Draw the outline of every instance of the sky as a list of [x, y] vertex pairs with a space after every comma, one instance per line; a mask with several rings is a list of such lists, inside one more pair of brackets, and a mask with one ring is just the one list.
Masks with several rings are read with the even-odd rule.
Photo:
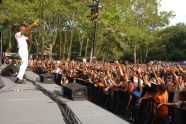
[[170, 22], [171, 24], [169, 25], [175, 25], [176, 23], [183, 22], [186, 24], [186, 0], [161, 0], [161, 5], [160, 10], [171, 11], [171, 10], [175, 12], [173, 13], [176, 15], [173, 19], [172, 18]]

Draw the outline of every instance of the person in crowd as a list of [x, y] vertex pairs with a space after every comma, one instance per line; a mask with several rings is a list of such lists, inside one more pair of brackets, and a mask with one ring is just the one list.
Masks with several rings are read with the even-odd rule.
[[60, 68], [60, 67], [59, 63], [55, 65], [55, 69], [51, 72], [54, 73], [54, 80], [56, 84], [61, 85], [62, 71]]
[[[149, 107], [144, 106], [151, 106], [154, 101], [157, 104], [165, 104], [169, 102], [177, 103], [179, 100], [179, 93], [186, 91], [186, 82], [184, 78], [185, 73], [182, 66], [177, 65], [172, 63], [166, 63], [162, 62], [157, 64], [154, 64], [151, 62], [147, 64], [122, 64], [117, 61], [115, 63], [97, 62], [91, 63], [87, 62], [65, 61], [58, 61], [52, 60], [54, 61], [44, 60], [30, 60], [30, 65], [33, 69], [36, 68], [40, 68], [44, 71], [47, 71], [48, 73], [52, 73], [57, 71], [57, 67], [60, 72], [61, 73], [57, 73], [62, 77], [59, 82], [64, 85], [73, 82], [73, 80], [78, 80], [82, 82], [86, 82], [85, 86], [92, 87], [88, 89], [92, 90], [90, 94], [92, 95], [91, 100], [100, 103], [103, 101], [104, 97], [101, 96], [104, 94], [108, 94], [107, 96], [111, 98], [107, 101], [113, 101], [117, 104], [122, 101], [118, 99], [119, 98], [123, 99], [121, 100], [125, 102], [126, 108], [130, 106], [131, 107], [135, 107], [138, 103], [140, 107], [145, 108], [143, 112], [147, 111], [148, 114], [149, 110], [152, 114], [154, 111]], [[155, 123], [164, 123], [168, 117], [168, 107], [166, 106], [160, 105], [156, 111], [155, 117], [157, 118]], [[127, 94], [131, 96], [138, 98], [135, 100], [131, 97], [125, 97], [130, 100], [124, 100], [126, 99], [120, 97], [120, 94]], [[135, 105], [131, 103], [134, 101]], [[116, 96], [117, 98], [112, 98]], [[150, 104], [147, 103], [150, 101]], [[124, 106], [122, 109], [124, 110]], [[90, 85], [86, 84], [89, 83]], [[111, 109], [114, 110], [114, 108]]]
[[171, 106], [179, 108], [176, 110], [178, 111], [174, 111], [175, 113], [174, 117], [175, 119], [175, 123], [178, 124], [185, 124], [186, 122], [186, 117], [185, 119], [186, 113], [186, 91], [183, 91], [179, 92], [179, 100], [176, 102], [165, 103], [161, 103], [157, 106], [157, 110], [158, 109], [163, 106]]
[[[168, 94], [166, 85], [162, 83], [163, 84], [158, 85], [158, 90], [156, 95], [155, 96], [155, 102], [157, 103], [161, 103], [159, 104], [164, 103], [168, 103]], [[166, 106], [161, 106], [160, 108], [156, 110], [156, 123], [158, 124], [162, 124], [166, 123], [167, 120], [166, 120], [168, 116], [168, 107]]]

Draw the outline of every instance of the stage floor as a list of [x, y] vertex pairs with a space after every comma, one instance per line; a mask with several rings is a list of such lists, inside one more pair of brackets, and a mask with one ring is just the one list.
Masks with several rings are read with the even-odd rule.
[[[0, 76], [0, 82], [3, 82], [6, 86], [1, 89], [0, 90], [0, 124], [65, 124], [63, 117], [59, 108], [57, 104], [47, 96], [40, 91], [36, 89], [34, 85], [30, 82], [28, 80], [26, 84], [16, 84], [14, 83], [15, 77], [4, 77]], [[71, 109], [80, 120], [83, 124], [105, 124], [103, 123], [110, 124], [127, 124], [128, 122], [123, 119], [104, 109], [92, 103], [87, 100], [81, 101], [72, 101], [64, 97], [61, 97], [62, 99]], [[42, 84], [40, 83], [41, 86], [46, 89], [53, 92], [62, 92], [61, 87], [55, 84]], [[35, 82], [38, 77], [39, 76], [30, 71], [27, 71], [26, 74], [30, 80], [34, 80]]]

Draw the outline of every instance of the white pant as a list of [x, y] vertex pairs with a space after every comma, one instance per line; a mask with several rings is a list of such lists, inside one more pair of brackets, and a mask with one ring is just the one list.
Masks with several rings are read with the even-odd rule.
[[17, 77], [18, 78], [22, 80], [26, 69], [28, 65], [28, 51], [27, 47], [20, 47], [18, 52], [20, 56], [21, 60], [21, 67], [20, 65], [19, 71]]

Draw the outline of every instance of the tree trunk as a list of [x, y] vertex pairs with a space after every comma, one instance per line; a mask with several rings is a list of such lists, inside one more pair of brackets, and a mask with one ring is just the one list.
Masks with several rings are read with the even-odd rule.
[[133, 54], [134, 60], [134, 64], [136, 64], [136, 51], [137, 47], [135, 43], [134, 45], [134, 49]]
[[66, 59], [70, 60], [71, 58], [72, 47], [72, 43], [74, 32], [74, 27], [73, 27], [70, 32], [71, 32], [70, 43], [69, 42], [68, 54], [68, 58]]
[[90, 62], [92, 62], [93, 52], [93, 48], [91, 46], [90, 57]]
[[12, 47], [12, 26], [10, 22], [9, 29], [9, 38], [8, 47], [7, 51], [10, 52]]
[[66, 36], [66, 31], [64, 31], [64, 41], [62, 53], [62, 59], [65, 60], [66, 50], [67, 37]]
[[45, 30], [45, 28], [46, 22], [44, 20], [44, 24], [43, 27], [42, 27], [40, 32], [38, 33], [42, 35], [40, 35], [41, 45], [41, 49], [40, 51], [41, 55], [40, 53], [41, 57], [39, 58], [44, 59], [44, 55], [45, 41], [44, 36], [46, 28]]
[[53, 60], [52, 53], [53, 55], [53, 44], [50, 44], [49, 47], [49, 53], [48, 51], [49, 56], [49, 60]]
[[57, 31], [56, 29], [56, 33], [55, 31], [52, 35], [52, 41], [54, 41], [50, 44], [49, 45], [49, 60], [52, 60], [53, 58], [52, 54], [53, 56], [53, 48], [56, 42], [57, 36], [58, 29]]
[[60, 44], [59, 57], [61, 60], [62, 56], [62, 35], [61, 32], [59, 36]]
[[89, 39], [87, 38], [86, 42], [85, 53], [85, 57], [87, 57], [87, 52]]
[[83, 37], [81, 38], [79, 38], [80, 47], [78, 56], [80, 56], [81, 58], [82, 54], [82, 50], [84, 41]]
[[148, 56], [149, 50], [148, 44], [147, 43], [147, 47], [145, 55], [144, 62], [142, 63], [145, 63]]
[[[72, 50], [72, 42], [75, 28], [75, 26], [73, 26], [70, 31], [71, 36], [70, 37], [70, 41], [68, 51], [68, 55], [67, 59], [70, 60], [71, 58], [71, 56], [72, 52], [71, 54]], [[74, 20], [75, 14], [76, 13], [72, 13], [72, 20]]]
[[29, 54], [32, 48], [32, 41], [29, 41], [30, 45], [29, 44], [29, 49], [28, 52], [29, 50]]
[[37, 48], [36, 59], [39, 59], [39, 48]]
[[44, 59], [44, 44], [45, 46], [43, 38], [41, 35], [41, 40], [42, 38], [41, 42], [42, 40], [41, 52], [40, 50], [41, 55], [41, 59]]

